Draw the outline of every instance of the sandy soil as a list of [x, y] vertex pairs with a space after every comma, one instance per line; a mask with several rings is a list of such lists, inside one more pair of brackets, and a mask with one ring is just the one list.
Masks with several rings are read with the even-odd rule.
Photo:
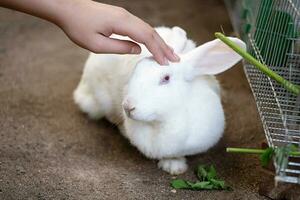
[[[227, 128], [223, 138], [217, 146], [206, 153], [187, 158], [191, 169], [178, 177], [194, 180], [193, 169], [198, 163], [210, 163], [215, 165], [221, 177], [233, 187], [234, 191], [204, 191], [200, 192], [184, 191], [171, 192], [169, 184], [173, 177], [157, 168], [156, 162], [145, 158], [120, 135], [118, 130], [106, 121], [89, 121], [72, 102], [72, 93], [80, 78], [84, 62], [88, 54], [86, 50], [81, 49], [69, 41], [62, 31], [52, 24], [30, 16], [5, 9], [0, 9], [0, 199], [229, 199], [265, 199], [258, 195], [258, 185], [265, 175], [260, 167], [258, 158], [254, 156], [233, 155], [225, 153], [225, 147], [230, 146], [259, 147], [264, 136], [253, 98], [240, 64], [219, 76], [224, 90], [224, 104], [227, 121]], [[200, 44], [213, 38], [213, 32], [221, 30], [221, 25], [227, 34], [233, 33], [230, 22], [222, 1], [214, 0], [207, 1], [185, 0], [169, 1], [165, 0], [141, 1], [137, 0], [119, 1], [105, 1], [105, 2], [122, 6], [154, 25], [180, 26], [187, 30], [190, 37]]]

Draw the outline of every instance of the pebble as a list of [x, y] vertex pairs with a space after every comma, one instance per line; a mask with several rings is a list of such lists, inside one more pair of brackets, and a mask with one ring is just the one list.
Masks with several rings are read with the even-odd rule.
[[26, 172], [24, 168], [20, 166], [19, 167], [18, 165], [16, 170], [18, 175], [25, 174]]
[[171, 190], [172, 193], [176, 193], [177, 191], [174, 189]]

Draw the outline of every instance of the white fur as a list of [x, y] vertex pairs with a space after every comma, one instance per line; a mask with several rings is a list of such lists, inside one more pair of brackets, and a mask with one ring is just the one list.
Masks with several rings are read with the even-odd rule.
[[[87, 113], [92, 118], [97, 119], [105, 117], [111, 122], [118, 125], [123, 135], [147, 157], [160, 160], [157, 166], [172, 174], [178, 174], [186, 171], [187, 165], [184, 156], [204, 152], [217, 143], [223, 134], [225, 123], [224, 114], [221, 102], [219, 85], [213, 74], [219, 73], [228, 69], [241, 59], [238, 55], [231, 50], [219, 40], [214, 40], [196, 48], [194, 42], [187, 39], [185, 31], [178, 27], [169, 28], [159, 27], [157, 31], [161, 36], [181, 57], [181, 63], [170, 63], [170, 66], [159, 66], [151, 57], [147, 49], [142, 45], [142, 53], [138, 55], [131, 55], [95, 54], [91, 53], [86, 63], [80, 83], [74, 93], [74, 99], [82, 111]], [[135, 109], [130, 114], [130, 118], [126, 115], [122, 107], [122, 102], [130, 103]], [[230, 38], [244, 48], [244, 43], [238, 39]], [[169, 83], [161, 82], [167, 74], [170, 78]], [[129, 39], [119, 36], [113, 36], [122, 39]]]

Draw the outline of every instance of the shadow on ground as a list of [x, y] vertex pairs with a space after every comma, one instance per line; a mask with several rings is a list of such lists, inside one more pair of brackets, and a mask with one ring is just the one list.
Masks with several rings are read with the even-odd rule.
[[[255, 147], [259, 146], [264, 137], [253, 99], [240, 64], [218, 77], [224, 87], [224, 103], [227, 120], [227, 129], [221, 142], [207, 153], [189, 158], [190, 170], [179, 177], [194, 180], [193, 169], [198, 163], [214, 163], [220, 174], [233, 188], [232, 192], [216, 191], [212, 192], [206, 191], [201, 192], [183, 191], [172, 192], [169, 183], [173, 177], [156, 168], [156, 162], [146, 159], [119, 134], [118, 130], [106, 121], [93, 122], [79, 112], [72, 100], [72, 92], [78, 83], [88, 52], [79, 48], [69, 41], [63, 33], [56, 26], [30, 16], [5, 9], [0, 9], [0, 195], [0, 199], [81, 199], [239, 199], [264, 199], [257, 194], [258, 184], [263, 178], [258, 159], [253, 156], [230, 155], [224, 152], [225, 146], [240, 146]], [[109, 3], [122, 6], [154, 25], [180, 26], [187, 30], [189, 36], [199, 43], [213, 39], [213, 32], [221, 30], [221, 25], [227, 34], [232, 34], [232, 29], [222, 1], [206, 1], [190, 0], [166, 1], [168, 0], [146, 1], [131, 0], [133, 1], [105, 1]]]

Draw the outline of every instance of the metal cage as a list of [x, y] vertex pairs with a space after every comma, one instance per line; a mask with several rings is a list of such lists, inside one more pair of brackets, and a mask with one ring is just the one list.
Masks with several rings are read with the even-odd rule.
[[[286, 79], [295, 84], [300, 85], [300, 0], [225, 0], [235, 30], [247, 44], [247, 51], [258, 60]], [[274, 147], [279, 147], [294, 143], [299, 149], [300, 143], [300, 98], [289, 92], [276, 82], [272, 80], [247, 62], [244, 62], [244, 69], [255, 99], [265, 133], [269, 146]], [[274, 180], [300, 184], [300, 157], [294, 157], [285, 155], [281, 161], [274, 162], [276, 170], [276, 176]]]

